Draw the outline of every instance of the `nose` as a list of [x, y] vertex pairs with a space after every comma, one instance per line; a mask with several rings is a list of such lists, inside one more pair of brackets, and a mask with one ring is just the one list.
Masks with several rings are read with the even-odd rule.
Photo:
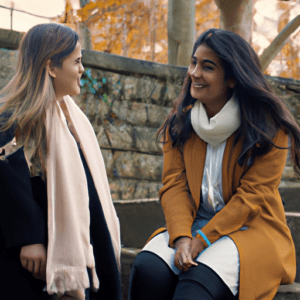
[[200, 76], [201, 78], [201, 67], [197, 64], [193, 70], [191, 70], [191, 76], [199, 78]]
[[80, 65], [79, 72], [81, 75], [84, 71], [84, 68], [81, 62]]

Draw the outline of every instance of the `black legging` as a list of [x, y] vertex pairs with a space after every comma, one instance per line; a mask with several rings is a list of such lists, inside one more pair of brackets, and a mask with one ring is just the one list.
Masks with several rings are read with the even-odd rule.
[[219, 276], [211, 269], [204, 264], [200, 264], [196, 267], [191, 268], [185, 272], [181, 272], [178, 276], [174, 274], [166, 263], [159, 257], [150, 252], [144, 251], [139, 253], [132, 267], [129, 289], [129, 300], [224, 300], [229, 300], [238, 299], [238, 296], [233, 296], [232, 292]]

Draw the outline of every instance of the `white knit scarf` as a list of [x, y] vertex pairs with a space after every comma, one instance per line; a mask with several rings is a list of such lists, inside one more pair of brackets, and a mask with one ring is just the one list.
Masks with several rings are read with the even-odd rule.
[[[67, 125], [65, 117], [59, 106], [59, 110], [54, 109], [52, 118], [50, 118], [51, 111], [47, 111], [47, 119], [46, 126], [48, 143], [47, 168], [48, 223], [47, 278], [47, 290], [49, 294], [55, 293], [60, 296], [69, 291], [79, 291], [84, 294], [84, 290], [90, 286], [87, 272], [87, 267], [91, 268], [93, 277], [92, 288], [96, 291], [99, 287], [99, 283], [95, 269], [95, 264], [92, 245], [90, 243], [90, 221], [88, 188], [85, 172], [76, 142]], [[67, 96], [63, 99], [68, 110], [70, 121], [74, 127], [94, 182], [103, 210], [106, 222], [110, 233], [117, 262], [120, 268], [120, 237], [119, 222], [112, 201], [104, 163], [94, 131], [88, 119], [75, 103], [71, 97]]]
[[207, 115], [206, 110], [203, 104], [199, 101], [197, 101], [191, 111], [191, 120], [192, 126], [195, 131], [201, 139], [215, 147], [222, 143], [237, 130], [240, 125], [240, 111], [238, 102], [233, 95], [230, 99], [217, 114], [213, 117], [209, 119]]

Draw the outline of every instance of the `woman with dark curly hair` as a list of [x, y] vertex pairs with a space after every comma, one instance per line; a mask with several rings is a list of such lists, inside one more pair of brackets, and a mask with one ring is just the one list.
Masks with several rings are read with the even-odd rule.
[[195, 42], [190, 64], [181, 93], [175, 101], [174, 106], [158, 133], [163, 140], [163, 186], [159, 193], [167, 227], [156, 231], [136, 259], [133, 266], [129, 291], [131, 300], [175, 300], [260, 299], [273, 299], [280, 284], [292, 283], [296, 273], [295, 250], [290, 231], [287, 225], [283, 205], [278, 188], [285, 165], [288, 149], [288, 137], [291, 142], [290, 153], [296, 169], [300, 168], [300, 129], [283, 101], [273, 94], [260, 69], [258, 57], [246, 41], [234, 33], [217, 29], [210, 29], [202, 34]]

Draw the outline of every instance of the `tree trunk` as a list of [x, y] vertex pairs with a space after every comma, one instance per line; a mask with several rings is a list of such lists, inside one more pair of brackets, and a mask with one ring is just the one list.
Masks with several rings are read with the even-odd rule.
[[150, 13], [150, 31], [149, 29], [150, 37], [151, 56], [151, 61], [155, 61], [155, 52], [156, 34], [156, 5], [157, 0], [151, 0]]
[[[80, 23], [80, 29], [79, 27], [80, 33], [79, 32], [80, 37], [80, 40], [82, 48], [88, 50], [92, 50], [91, 34], [88, 25], [84, 22], [82, 23]], [[80, 7], [82, 8], [90, 2], [90, 0], [80, 0]]]
[[169, 0], [168, 3], [168, 63], [174, 65], [185, 66], [189, 66], [193, 47], [195, 32], [195, 0]]
[[215, 0], [215, 4], [216, 3], [220, 11], [220, 28], [222, 29], [231, 31], [236, 33], [243, 37], [251, 45], [252, 35], [252, 26], [253, 4], [253, 0]]

